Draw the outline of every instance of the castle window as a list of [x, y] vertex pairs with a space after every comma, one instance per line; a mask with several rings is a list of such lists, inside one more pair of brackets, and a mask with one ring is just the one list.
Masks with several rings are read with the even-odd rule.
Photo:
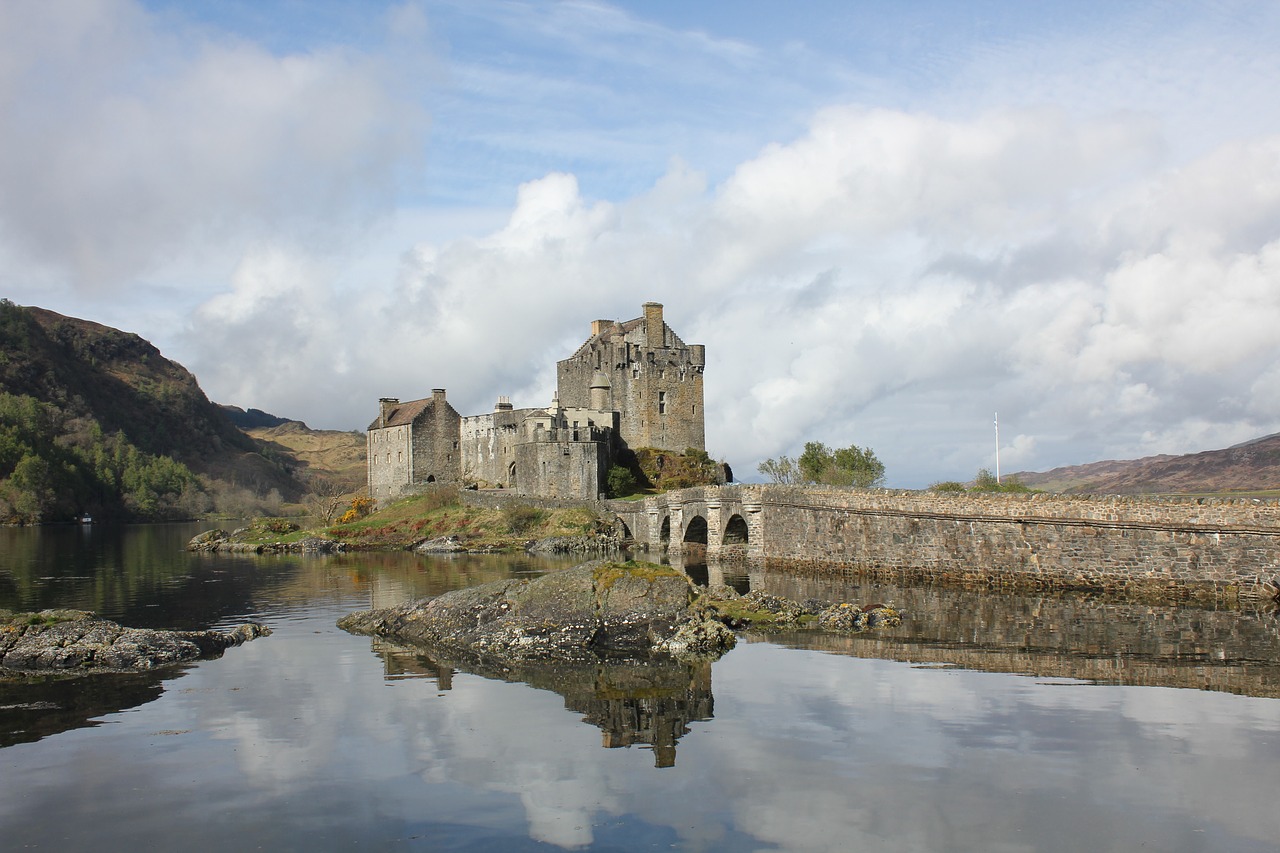
[[665, 414], [666, 403], [665, 402], [666, 392], [662, 391], [658, 391], [658, 410], [659, 414]]
[[397, 455], [397, 462], [403, 462], [403, 452], [398, 450]]

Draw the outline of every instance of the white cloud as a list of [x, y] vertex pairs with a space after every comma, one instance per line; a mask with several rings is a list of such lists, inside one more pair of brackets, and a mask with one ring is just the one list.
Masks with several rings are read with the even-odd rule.
[[415, 162], [426, 119], [418, 105], [398, 96], [396, 70], [379, 57], [336, 48], [279, 56], [251, 43], [197, 31], [173, 32], [126, 0], [80, 0], [56, 4], [4, 4], [0, 15], [0, 115], [4, 116], [5, 144], [0, 153], [0, 242], [11, 255], [64, 274], [77, 288], [121, 287], [179, 256], [237, 244], [264, 230], [331, 242], [392, 205], [403, 170]]
[[[1181, 23], [1146, 5], [1094, 23], [1065, 12], [972, 44], [954, 33], [914, 55], [899, 45], [883, 56], [823, 54], [824, 37], [773, 54], [758, 41], [666, 23], [647, 12], [594, 3], [411, 5], [385, 15], [386, 44], [312, 46], [283, 52], [206, 27], [181, 31], [129, 3], [102, 0], [61, 19], [34, 5], [3, 8], [0, 104], [14, 131], [0, 158], [0, 257], [66, 304], [95, 298], [99, 319], [121, 316], [191, 367], [212, 397], [334, 427], [364, 426], [378, 396], [415, 397], [442, 386], [462, 412], [485, 411], [500, 393], [532, 405], [550, 397], [555, 363], [582, 342], [591, 319], [637, 317], [642, 301], [658, 299], [682, 338], [708, 345], [708, 448], [750, 476], [760, 458], [794, 452], [808, 439], [873, 446], [896, 486], [966, 478], [991, 462], [990, 412], [1017, 437], [1007, 462], [1032, 469], [1149, 452], [1198, 450], [1280, 429], [1274, 393], [1280, 294], [1280, 127], [1273, 15], [1250, 7]], [[425, 190], [404, 174], [421, 159], [428, 98], [435, 118]], [[509, 211], [443, 208], [432, 199], [497, 198], [511, 198]], [[891, 68], [895, 57], [928, 65], [927, 73], [872, 77], [865, 67]], [[129, 290], [128, 308], [95, 296], [94, 285]], [[471, 37], [445, 44], [450, 27], [469, 36], [482, 29], [500, 52]]]

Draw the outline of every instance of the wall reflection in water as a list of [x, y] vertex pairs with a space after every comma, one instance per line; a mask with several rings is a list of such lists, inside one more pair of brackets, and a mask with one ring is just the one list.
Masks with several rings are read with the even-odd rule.
[[743, 563], [683, 563], [677, 554], [670, 560], [699, 584], [727, 584], [740, 592], [761, 589], [799, 601], [808, 599], [891, 604], [904, 612], [904, 623], [898, 628], [848, 635], [796, 631], [755, 636], [786, 645], [869, 658], [940, 663], [974, 670], [1072, 678], [1104, 683], [1205, 689], [1261, 697], [1280, 697], [1280, 621], [1274, 608], [1207, 610], [1199, 607], [1140, 604], [1103, 597], [1070, 593], [1036, 596], [944, 587], [902, 586], [856, 578], [804, 577]]
[[382, 660], [386, 679], [425, 678], [434, 681], [440, 691], [451, 691], [455, 672], [462, 671], [555, 692], [562, 696], [566, 708], [583, 715], [583, 721], [601, 728], [603, 748], [645, 746], [654, 750], [656, 768], [675, 766], [677, 740], [689, 731], [688, 723], [712, 719], [711, 663], [683, 663], [666, 659], [601, 661], [594, 664], [567, 664], [548, 661], [536, 661], [500, 666], [448, 658], [432, 651], [374, 639], [373, 650]]

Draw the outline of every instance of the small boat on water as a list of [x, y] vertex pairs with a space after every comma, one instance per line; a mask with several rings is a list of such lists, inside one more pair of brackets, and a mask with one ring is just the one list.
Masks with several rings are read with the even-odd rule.
[[93, 520], [91, 516], [87, 514], [83, 514], [79, 520], [81, 524], [92, 524]]

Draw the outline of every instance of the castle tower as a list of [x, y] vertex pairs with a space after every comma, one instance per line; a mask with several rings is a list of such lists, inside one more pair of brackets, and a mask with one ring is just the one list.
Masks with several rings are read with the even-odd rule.
[[663, 320], [663, 304], [649, 301], [642, 306], [643, 316], [624, 322], [597, 320], [591, 324], [591, 337], [569, 358], [557, 363], [558, 398], [563, 406], [618, 412], [620, 439], [630, 448], [651, 447], [679, 452], [689, 448], [705, 450], [702, 374], [705, 366], [705, 348], [701, 345], [686, 345]]

